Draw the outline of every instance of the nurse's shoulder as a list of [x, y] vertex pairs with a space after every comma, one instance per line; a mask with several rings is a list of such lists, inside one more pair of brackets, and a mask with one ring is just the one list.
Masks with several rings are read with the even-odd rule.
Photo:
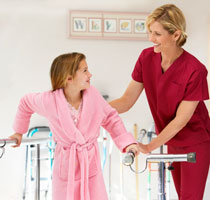
[[185, 57], [185, 61], [186, 67], [189, 69], [187, 70], [194, 71], [206, 71], [206, 68], [204, 64], [199, 61], [196, 57], [189, 53], [190, 52], [185, 51], [185, 53], [184, 51], [185, 55], [184, 59]]
[[149, 63], [154, 59], [151, 59], [155, 56], [158, 56], [158, 54], [154, 52], [154, 47], [151, 47], [147, 48], [143, 50], [142, 51], [140, 54], [137, 62], [140, 61], [141, 63], [148, 64], [149, 61]]
[[147, 48], [143, 50], [142, 51], [140, 55], [141, 56], [145, 57], [143, 58], [150, 57], [156, 54], [154, 51], [154, 47], [150, 47], [148, 48]]

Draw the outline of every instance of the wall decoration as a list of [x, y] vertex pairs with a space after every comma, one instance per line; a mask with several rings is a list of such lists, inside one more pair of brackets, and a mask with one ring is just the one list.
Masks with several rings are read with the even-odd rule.
[[89, 18], [88, 22], [89, 26], [89, 32], [102, 32], [102, 19], [93, 18]]
[[135, 33], [146, 33], [146, 29], [145, 20], [135, 20], [134, 29], [135, 29]]
[[140, 13], [114, 12], [92, 11], [75, 11], [71, 10], [69, 13], [69, 38], [94, 39], [109, 39], [132, 40], [147, 40], [147, 35], [145, 21], [148, 14], [146, 13]]
[[85, 32], [86, 30], [86, 18], [74, 18], [73, 21], [73, 31], [76, 32]]
[[104, 19], [104, 32], [111, 33], [116, 33], [117, 31], [117, 20], [115, 19]]
[[125, 19], [121, 20], [120, 18], [120, 30], [118, 30], [122, 33], [131, 33], [131, 25], [132, 27], [131, 22], [132, 24], [131, 20], [127, 20]]

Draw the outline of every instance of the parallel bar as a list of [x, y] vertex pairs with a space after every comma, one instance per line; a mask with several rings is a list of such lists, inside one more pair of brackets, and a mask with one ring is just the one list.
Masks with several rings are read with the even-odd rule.
[[[22, 139], [21, 145], [22, 144], [24, 145], [37, 144], [45, 143], [51, 141], [53, 140], [49, 137], [44, 137], [46, 138], [30, 138]], [[15, 139], [0, 139], [0, 147], [6, 144], [7, 146], [7, 144], [14, 145], [17, 143]]]
[[[37, 156], [36, 165], [36, 187], [35, 198], [36, 200], [40, 200], [40, 144], [45, 143], [52, 141], [52, 138], [51, 137], [47, 137], [43, 138], [27, 138], [22, 139], [21, 145], [27, 145], [36, 144], [36, 152]], [[12, 139], [6, 138], [8, 139], [0, 139], [0, 148], [4, 148], [5, 146], [9, 144], [9, 145], [13, 145], [17, 144], [17, 140], [16, 139]], [[43, 130], [47, 130], [49, 129], [43, 128]], [[25, 199], [25, 195], [24, 193], [23, 199]]]
[[[161, 162], [165, 163], [180, 162], [185, 162], [183, 161], [190, 162], [196, 162], [196, 154], [194, 153], [189, 153], [187, 154], [148, 154], [146, 157], [146, 161], [152, 163], [161, 163]], [[135, 154], [131, 152], [127, 152], [123, 160], [123, 164], [127, 166], [129, 166], [133, 164], [135, 156]]]
[[196, 161], [195, 154], [196, 153], [189, 153], [187, 154], [152, 154], [148, 155], [146, 159], [147, 159], [148, 162], [156, 163], [165, 162], [163, 163], [178, 162], [184, 162], [182, 161], [190, 162], [194, 162]]

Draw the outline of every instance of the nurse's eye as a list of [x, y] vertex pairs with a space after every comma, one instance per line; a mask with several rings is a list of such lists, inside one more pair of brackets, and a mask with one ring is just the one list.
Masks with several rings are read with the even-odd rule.
[[161, 36], [161, 34], [157, 32], [155, 32], [155, 35], [160, 36]]

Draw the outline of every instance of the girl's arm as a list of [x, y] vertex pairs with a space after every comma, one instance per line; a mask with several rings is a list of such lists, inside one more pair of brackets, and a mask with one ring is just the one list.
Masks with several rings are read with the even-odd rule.
[[123, 152], [127, 152], [132, 149], [134, 152], [134, 153], [138, 154], [139, 152], [137, 142], [134, 138], [132, 134], [127, 131], [117, 111], [113, 108], [106, 102], [104, 102], [104, 118], [102, 123], [102, 127], [106, 129], [110, 134], [114, 142], [119, 149]]
[[17, 133], [23, 134], [27, 132], [32, 114], [36, 112], [38, 114], [42, 116], [46, 116], [47, 115], [47, 111], [46, 108], [50, 102], [48, 96], [50, 95], [47, 93], [30, 93], [32, 94], [28, 94], [21, 98], [14, 121], [13, 128], [16, 134]]
[[141, 143], [139, 143], [139, 147], [141, 152], [146, 154], [147, 153], [148, 153], [159, 147], [167, 142], [172, 138], [183, 128], [184, 128], [191, 118], [199, 102], [200, 101], [182, 101], [179, 105], [177, 110], [175, 118], [161, 131], [159, 135], [148, 144], [145, 145]]
[[144, 88], [144, 87], [143, 83], [132, 80], [129, 84], [125, 92], [122, 97], [119, 98], [108, 103], [119, 112], [117, 113], [123, 113], [128, 111], [135, 103], [139, 97], [142, 92]]

